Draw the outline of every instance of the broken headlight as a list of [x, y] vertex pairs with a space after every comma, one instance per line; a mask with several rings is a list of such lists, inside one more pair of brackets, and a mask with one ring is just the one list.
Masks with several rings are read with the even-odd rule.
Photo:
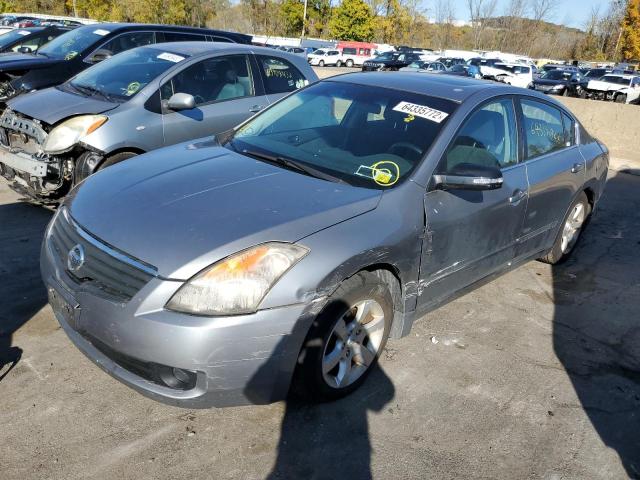
[[43, 149], [46, 153], [55, 154], [64, 152], [74, 145], [82, 138], [96, 130], [108, 120], [108, 117], [101, 115], [83, 115], [75, 117], [63, 122], [52, 130], [47, 137], [43, 145]]
[[293, 266], [309, 252], [306, 248], [293, 244], [272, 242], [257, 246], [230, 256], [216, 263], [197, 274], [182, 286], [167, 303], [166, 308], [170, 310], [199, 315], [233, 315], [254, 313], [272, 286]]

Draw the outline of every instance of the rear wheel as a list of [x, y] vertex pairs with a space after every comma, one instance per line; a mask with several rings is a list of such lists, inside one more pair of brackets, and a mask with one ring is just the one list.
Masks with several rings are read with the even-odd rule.
[[372, 273], [364, 271], [359, 273], [348, 279], [331, 295], [325, 308], [315, 321], [308, 334], [300, 354], [293, 385], [294, 392], [308, 400], [318, 402], [334, 400], [347, 395], [357, 389], [365, 380], [384, 348], [389, 334], [393, 313], [393, 301], [388, 286]]
[[349, 59], [346, 62], [346, 66], [350, 68], [353, 67], [354, 64], [353, 60]]
[[543, 257], [538, 259], [546, 263], [553, 264], [557, 264], [566, 260], [573, 250], [582, 232], [583, 227], [591, 212], [591, 206], [585, 193], [581, 192], [572, 204], [558, 233], [557, 237], [551, 250]]

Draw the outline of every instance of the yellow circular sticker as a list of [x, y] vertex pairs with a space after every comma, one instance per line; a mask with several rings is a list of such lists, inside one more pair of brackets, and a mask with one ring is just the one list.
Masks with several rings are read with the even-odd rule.
[[135, 81], [129, 84], [126, 89], [125, 94], [126, 96], [130, 96], [134, 94], [140, 89], [141, 85], [139, 82]]
[[374, 163], [371, 167], [373, 174], [373, 179], [376, 184], [383, 186], [392, 186], [397, 182], [400, 176], [400, 168], [394, 161], [384, 160]]

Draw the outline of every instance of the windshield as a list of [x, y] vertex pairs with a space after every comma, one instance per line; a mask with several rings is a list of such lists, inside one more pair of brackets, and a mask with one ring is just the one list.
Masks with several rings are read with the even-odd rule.
[[375, 59], [378, 60], [392, 60], [397, 59], [400, 54], [396, 52], [386, 52], [378, 55]]
[[48, 43], [39, 49], [38, 53], [53, 58], [63, 58], [66, 60], [71, 60], [93, 45], [110, 32], [100, 28], [96, 25], [90, 25], [77, 28], [59, 36]]
[[540, 78], [542, 79], [555, 80], [567, 80], [571, 78], [572, 74], [573, 73], [569, 72], [558, 70], [549, 70], [542, 74]]
[[36, 32], [22, 29], [16, 29], [1, 35], [0, 36], [0, 50], [7, 47], [20, 39], [24, 39], [31, 34]]
[[83, 93], [90, 95], [100, 94], [110, 100], [125, 101], [131, 98], [151, 81], [179, 62], [185, 59], [186, 55], [180, 55], [156, 48], [146, 47], [141, 47], [126, 51], [100, 63], [82, 72], [72, 79], [69, 83], [73, 88]]
[[604, 75], [600, 80], [605, 82], [619, 84], [623, 85], [627, 85], [630, 84], [631, 79], [626, 79], [623, 77], [618, 76]]
[[406, 178], [420, 162], [456, 106], [454, 102], [425, 95], [372, 86], [365, 86], [341, 82], [323, 81], [292, 94], [244, 124], [226, 144], [227, 148], [252, 156], [257, 152], [264, 157], [288, 159], [351, 184], [371, 188], [389, 188]]

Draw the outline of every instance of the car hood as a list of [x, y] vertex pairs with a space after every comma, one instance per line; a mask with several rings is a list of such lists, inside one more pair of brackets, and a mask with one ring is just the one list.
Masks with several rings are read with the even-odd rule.
[[237, 154], [209, 141], [172, 146], [112, 166], [90, 177], [75, 190], [67, 201], [72, 217], [91, 234], [126, 254], [157, 267], [160, 277], [186, 280], [207, 266], [233, 253], [267, 241], [295, 242], [316, 232], [376, 208], [382, 194], [380, 190], [360, 188], [321, 180]]
[[562, 80], [542, 79], [538, 78], [534, 80], [534, 84], [551, 86], [558, 85], [563, 85], [567, 83], [566, 81]]
[[52, 87], [42, 90], [33, 92], [19, 96], [9, 101], [7, 105], [10, 109], [32, 118], [40, 120], [50, 125], [53, 125], [64, 119], [75, 115], [88, 114], [97, 114], [105, 112], [118, 106], [119, 104], [104, 101], [97, 97], [88, 97], [71, 93], [61, 90], [56, 87]]
[[17, 69], [33, 69], [46, 68], [58, 63], [64, 62], [64, 60], [45, 57], [44, 55], [18, 53], [12, 52], [5, 53], [0, 53], [0, 71], [9, 71]]
[[597, 80], [590, 80], [588, 84], [587, 88], [595, 90], [602, 90], [606, 91], [611, 90], [622, 90], [628, 87], [624, 85]]

